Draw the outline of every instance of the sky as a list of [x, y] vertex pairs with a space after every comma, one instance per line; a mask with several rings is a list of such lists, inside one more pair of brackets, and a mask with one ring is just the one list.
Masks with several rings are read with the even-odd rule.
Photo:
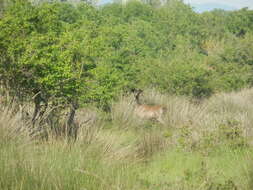
[[245, 7], [249, 7], [247, 8], [253, 9], [253, 0], [184, 0], [185, 3], [189, 4], [194, 7], [195, 7], [197, 11], [202, 12], [202, 11], [211, 10], [215, 8], [219, 8], [227, 10], [232, 10], [239, 9]]
[[[246, 7], [250, 8], [249, 9], [253, 10], [253, 0], [183, 0], [186, 4], [190, 4], [193, 8], [194, 6], [194, 10], [198, 12], [209, 11], [215, 9], [215, 8], [227, 10], [233, 10], [240, 9]], [[103, 4], [114, 1], [112, 0], [99, 0], [100, 2], [100, 4]]]

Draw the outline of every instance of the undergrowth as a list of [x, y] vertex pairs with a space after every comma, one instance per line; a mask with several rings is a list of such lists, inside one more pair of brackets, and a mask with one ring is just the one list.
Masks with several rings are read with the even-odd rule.
[[120, 190], [151, 190], [155, 189], [162, 190], [227, 190], [252, 189], [253, 174], [252, 158], [253, 154], [252, 145], [252, 131], [251, 127], [253, 107], [251, 105], [253, 94], [252, 88], [240, 92], [227, 94], [218, 94], [202, 102], [198, 103], [184, 97], [173, 97], [156, 93], [150, 90], [145, 92], [143, 98], [143, 102], [166, 105], [168, 112], [164, 116], [166, 123], [162, 124], [155, 121], [139, 120], [132, 111], [135, 105], [131, 97], [123, 97], [112, 105], [112, 112], [105, 114], [94, 108], [87, 108], [78, 111], [76, 119], [80, 126], [75, 143], [64, 137], [57, 138], [49, 131], [46, 139], [34, 137], [31, 133], [31, 124], [23, 119], [22, 115], [15, 105], [1, 107], [0, 118], [0, 189], [55, 189]]

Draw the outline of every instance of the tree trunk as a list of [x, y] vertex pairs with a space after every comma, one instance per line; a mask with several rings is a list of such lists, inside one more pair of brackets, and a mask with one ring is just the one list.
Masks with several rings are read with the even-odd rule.
[[74, 139], [75, 141], [77, 137], [78, 126], [74, 121], [74, 119], [77, 107], [78, 107], [76, 103], [72, 102], [71, 102], [70, 106], [70, 110], [66, 125], [66, 129], [68, 130], [66, 130], [68, 137], [73, 137]]
[[39, 116], [41, 105], [40, 104], [42, 100], [41, 97], [40, 93], [39, 93], [35, 96], [34, 100], [34, 104], [35, 106], [33, 115], [32, 120], [33, 125], [34, 125], [37, 119], [38, 114]]

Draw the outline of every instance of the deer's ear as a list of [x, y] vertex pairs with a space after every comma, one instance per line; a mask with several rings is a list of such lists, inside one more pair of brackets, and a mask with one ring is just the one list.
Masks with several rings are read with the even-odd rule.
[[136, 92], [140, 94], [143, 93], [143, 90], [139, 89], [137, 89]]
[[131, 90], [129, 91], [133, 93], [137, 91], [136, 90], [135, 88], [131, 88], [133, 89], [129, 89]]
[[143, 91], [144, 90], [133, 88], [130, 90], [132, 93], [142, 93]]

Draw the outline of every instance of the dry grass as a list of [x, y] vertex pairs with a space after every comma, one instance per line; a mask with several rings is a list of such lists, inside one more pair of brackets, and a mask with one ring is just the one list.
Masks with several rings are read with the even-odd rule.
[[[247, 89], [240, 92], [218, 94], [198, 104], [185, 97], [177, 97], [160, 94], [152, 90], [145, 91], [142, 99], [145, 103], [164, 105], [169, 109], [164, 116], [165, 124], [161, 124], [155, 121], [141, 120], [133, 114], [135, 104], [131, 95], [126, 97], [122, 96], [118, 102], [113, 103], [111, 113], [107, 115], [94, 108], [86, 108], [77, 111], [76, 120], [79, 126], [77, 141], [73, 144], [63, 138], [55, 139], [53, 134], [47, 138], [47, 141], [34, 141], [34, 137], [30, 135], [30, 123], [25, 121], [17, 106], [1, 107], [0, 120], [0, 151], [3, 156], [0, 160], [0, 168], [9, 179], [15, 179], [15, 185], [11, 186], [12, 181], [0, 177], [0, 186], [4, 190], [8, 186], [14, 189], [22, 189], [21, 182], [24, 184], [23, 189], [62, 189], [74, 189], [81, 188], [110, 190], [108, 188], [127, 190], [137, 189], [150, 190], [155, 188], [160, 189], [196, 189], [205, 190], [209, 184], [219, 184], [211, 178], [220, 178], [215, 168], [214, 173], [207, 171], [204, 177], [197, 173], [184, 172], [184, 166], [175, 166], [174, 170], [179, 169], [185, 176], [178, 181], [173, 181], [179, 174], [171, 174], [173, 183], [168, 184], [162, 174], [163, 164], [172, 164], [178, 160], [183, 164], [188, 157], [185, 153], [190, 151], [192, 160], [188, 160], [189, 166], [193, 163], [199, 162], [200, 157], [207, 158], [223, 146], [227, 147], [225, 157], [212, 158], [222, 163], [228, 162], [235, 163], [239, 166], [239, 159], [243, 159], [248, 162], [252, 159], [250, 150], [247, 158], [242, 157], [245, 147], [250, 149], [252, 136], [253, 106], [253, 89]], [[252, 175], [248, 169], [244, 168], [247, 178], [242, 180], [243, 184], [235, 181], [236, 186], [240, 189], [245, 189], [247, 185], [251, 187]], [[235, 180], [230, 176], [237, 176], [229, 170], [222, 178], [226, 179], [222, 186], [226, 190], [230, 189], [229, 180]], [[198, 179], [204, 186], [194, 185]], [[150, 172], [140, 175], [148, 167]], [[238, 159], [231, 159], [234, 154], [238, 155]], [[149, 166], [153, 162], [158, 167]], [[160, 185], [152, 187], [152, 183]], [[57, 176], [48, 174], [54, 172]], [[32, 108], [28, 106], [27, 111]], [[42, 127], [51, 127], [46, 125]]]
[[21, 141], [29, 142], [30, 139], [29, 134], [29, 128], [26, 124], [26, 122], [22, 120], [22, 113], [19, 111], [17, 111], [17, 106], [15, 105], [10, 105], [8, 108], [0, 107], [0, 113], [1, 111], [0, 118], [0, 138], [2, 142], [6, 142], [10, 141], [15, 140], [16, 142]]
[[[132, 96], [122, 98], [112, 106], [112, 123], [116, 126], [126, 129], [134, 129], [136, 130], [148, 128], [158, 128], [170, 137], [167, 144], [177, 144], [182, 135], [194, 144], [201, 140], [205, 136], [211, 133], [220, 133], [221, 128], [224, 127], [233, 130], [240, 130], [242, 137], [247, 139], [248, 144], [253, 144], [252, 138], [253, 134], [252, 128], [253, 118], [253, 89], [246, 89], [240, 92], [224, 93], [220, 93], [209, 98], [198, 104], [186, 97], [180, 97], [170, 96], [158, 93], [153, 90], [148, 90], [143, 93], [142, 101], [148, 104], [154, 104], [165, 105], [168, 110], [164, 116], [165, 124], [163, 125], [159, 124], [159, 123], [146, 120], [141, 120], [134, 115], [133, 111], [135, 104]], [[152, 140], [148, 141], [152, 143]]]
[[121, 128], [125, 128], [132, 127], [139, 123], [138, 118], [136, 118], [133, 112], [134, 112], [134, 105], [135, 107], [134, 97], [132, 96], [127, 96], [129, 97], [123, 96], [122, 95], [119, 99], [119, 101], [112, 104], [111, 118], [114, 125], [119, 127]]

